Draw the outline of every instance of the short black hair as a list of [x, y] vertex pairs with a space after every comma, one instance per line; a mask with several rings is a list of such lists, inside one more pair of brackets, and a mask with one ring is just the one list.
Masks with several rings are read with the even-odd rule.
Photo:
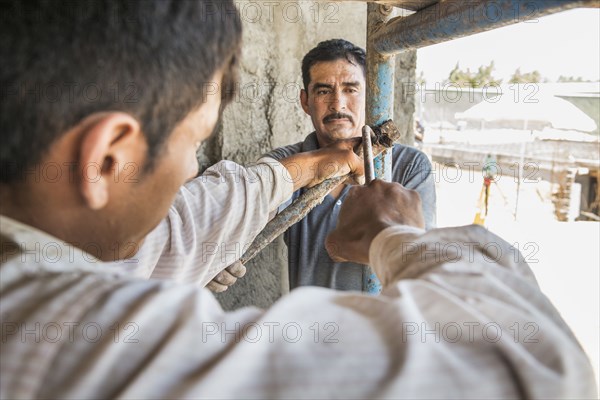
[[305, 91], [308, 91], [308, 87], [310, 82], [310, 68], [317, 63], [327, 61], [334, 61], [340, 59], [345, 59], [349, 62], [354, 65], [358, 64], [362, 69], [366, 77], [366, 55], [365, 50], [344, 39], [333, 39], [320, 42], [317, 46], [308, 52], [303, 59], [302, 64], [302, 77]]
[[225, 68], [222, 91], [230, 95], [236, 77], [237, 65], [240, 53], [242, 25], [233, 0], [134, 0], [118, 1], [60, 0], [12, 1], [0, 0], [0, 58], [3, 64], [0, 73], [0, 125], [2, 141], [0, 148], [0, 183], [6, 184], [23, 180], [22, 172], [38, 164], [52, 143], [88, 115], [102, 111], [121, 111], [131, 114], [139, 121], [148, 143], [148, 161], [146, 167], [151, 167], [169, 135], [182, 120], [205, 101], [205, 93], [216, 88], [210, 80], [219, 69]]

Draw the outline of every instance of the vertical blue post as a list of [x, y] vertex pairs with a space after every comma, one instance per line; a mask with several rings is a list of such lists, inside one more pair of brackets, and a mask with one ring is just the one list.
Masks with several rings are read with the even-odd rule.
[[[366, 109], [366, 123], [372, 126], [380, 124], [393, 118], [395, 56], [384, 56], [376, 52], [373, 48], [372, 33], [380, 26], [393, 17], [393, 7], [374, 3], [367, 3], [367, 57], [366, 62], [367, 68]], [[391, 149], [378, 156], [374, 161], [375, 173], [376, 177], [391, 182], [392, 153]], [[369, 267], [363, 278], [363, 291], [373, 294], [381, 293], [381, 283]]]

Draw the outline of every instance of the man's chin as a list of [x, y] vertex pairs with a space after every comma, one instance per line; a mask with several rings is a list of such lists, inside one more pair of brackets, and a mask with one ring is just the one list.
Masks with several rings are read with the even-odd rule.
[[347, 127], [341, 127], [341, 126], [337, 129], [333, 129], [329, 130], [329, 137], [330, 137], [335, 140], [346, 139], [359, 136], [361, 135], [359, 131], [358, 134], [356, 129], [351, 129]]
[[323, 146], [331, 144], [340, 140], [348, 139], [361, 136], [360, 131], [357, 135], [354, 130], [343, 129], [345, 130], [330, 130], [326, 132], [322, 133], [317, 132], [317, 136], [320, 146]]

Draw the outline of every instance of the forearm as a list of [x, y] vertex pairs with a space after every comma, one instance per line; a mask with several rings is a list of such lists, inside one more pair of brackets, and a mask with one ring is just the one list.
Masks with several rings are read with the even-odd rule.
[[374, 268], [384, 285], [396, 282], [401, 279], [417, 279], [429, 272], [451, 267], [455, 269], [476, 272], [480, 274], [501, 271], [538, 287], [533, 274], [520, 253], [501, 238], [481, 227], [475, 225], [462, 227], [436, 229], [426, 232], [421, 229], [404, 225], [396, 225], [381, 231], [372, 241], [369, 252], [370, 265]]
[[[291, 156], [279, 162], [270, 158], [262, 158], [256, 165], [246, 168], [231, 162], [223, 161], [207, 170], [204, 174], [186, 185], [181, 189], [166, 219], [148, 238], [147, 242], [136, 257], [142, 261], [136, 270], [138, 276], [171, 279], [186, 282], [194, 282], [205, 285], [222, 270], [239, 259], [245, 249], [261, 231], [280, 204], [289, 199], [295, 190], [306, 185], [314, 185], [329, 177], [362, 172], [362, 162], [352, 150], [357, 141], [349, 139], [316, 151]], [[159, 247], [162, 252], [157, 260]]]
[[334, 143], [334, 144], [318, 150], [294, 154], [280, 160], [281, 164], [287, 169], [290, 175], [295, 191], [303, 187], [311, 187], [321, 182], [326, 179], [337, 176], [344, 176], [350, 174], [363, 175], [363, 164], [360, 158], [352, 151], [353, 146], [357, 144], [357, 140], [352, 139]]
[[543, 398], [554, 392], [541, 384], [541, 375], [534, 377], [533, 371], [545, 370], [559, 376], [565, 390], [578, 390], [586, 385], [589, 394], [594, 390], [589, 362], [572, 332], [548, 298], [544, 295], [520, 252], [505, 241], [482, 227], [473, 225], [464, 227], [436, 229], [425, 232], [401, 226], [385, 229], [373, 240], [370, 250], [371, 265], [381, 279], [384, 287], [382, 297], [407, 301], [408, 290], [421, 299], [409, 301], [407, 310], [417, 310], [412, 319], [405, 319], [404, 339], [428, 337], [432, 331], [441, 332], [440, 337], [451, 348], [458, 336], [444, 335], [445, 328], [453, 328], [463, 343], [469, 343], [473, 358], [487, 351], [488, 368], [502, 368], [508, 365], [521, 382], [530, 379], [523, 387]]

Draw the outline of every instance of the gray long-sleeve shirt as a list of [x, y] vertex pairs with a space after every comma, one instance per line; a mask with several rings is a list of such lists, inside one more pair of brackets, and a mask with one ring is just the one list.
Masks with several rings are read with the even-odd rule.
[[[336, 200], [330, 194], [302, 220], [288, 229], [284, 235], [284, 239], [288, 247], [288, 258], [290, 289], [302, 286], [319, 286], [342, 290], [363, 290], [363, 275], [370, 272], [365, 265], [347, 262], [334, 262], [329, 256], [324, 246], [325, 238], [335, 228], [341, 206], [349, 190], [347, 185]], [[414, 148], [402, 145], [395, 145], [392, 154], [392, 180], [418, 192], [421, 197], [424, 216], [427, 230], [435, 226], [436, 208], [436, 198], [434, 181], [431, 171], [431, 164], [424, 153]], [[319, 149], [316, 133], [312, 132], [303, 142], [275, 149], [265, 156], [279, 160], [297, 153]], [[281, 207], [284, 208], [306, 191], [302, 189], [295, 192], [290, 200]]]

